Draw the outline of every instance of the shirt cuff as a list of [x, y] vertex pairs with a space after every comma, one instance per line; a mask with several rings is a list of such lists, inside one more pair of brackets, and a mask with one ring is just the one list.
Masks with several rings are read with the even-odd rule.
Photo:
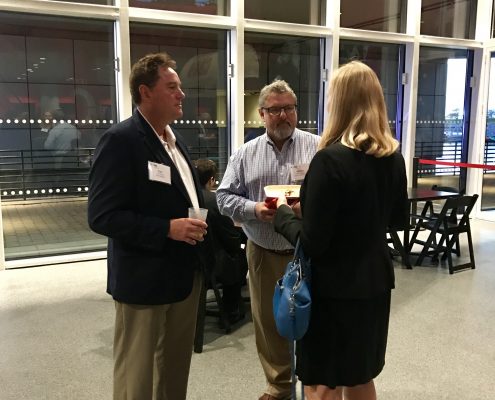
[[255, 208], [255, 207], [257, 203], [253, 201], [248, 200], [245, 204], [244, 213], [245, 217], [247, 220], [256, 219]]

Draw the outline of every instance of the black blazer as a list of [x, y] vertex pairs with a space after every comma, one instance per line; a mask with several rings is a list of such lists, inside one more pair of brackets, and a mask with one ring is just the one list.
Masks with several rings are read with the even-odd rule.
[[408, 224], [407, 182], [403, 157], [399, 152], [388, 157], [377, 158], [349, 148], [338, 143], [321, 150], [314, 156], [301, 189], [302, 222], [297, 219], [289, 207], [283, 206], [279, 208], [275, 217], [275, 230], [284, 235], [293, 245], [301, 232], [301, 240], [305, 253], [312, 259], [312, 289], [315, 294], [325, 297], [344, 298], [370, 298], [394, 287], [394, 272], [386, 240], [387, 227], [391, 226], [402, 229]]
[[[194, 271], [199, 269], [201, 244], [193, 246], [184, 242], [171, 240], [167, 237], [171, 219], [188, 217], [188, 208], [192, 205], [179, 173], [157, 136], [137, 110], [130, 118], [110, 128], [102, 137], [96, 148], [89, 179], [88, 220], [91, 230], [108, 237], [108, 267], [107, 290], [117, 301], [134, 304], [166, 304], [181, 301], [189, 295], [192, 289]], [[148, 174], [148, 161], [164, 164], [171, 168], [171, 185], [150, 180]], [[175, 132], [177, 144], [192, 171], [200, 206], [204, 206], [198, 179], [180, 136]]]
[[208, 221], [209, 231], [212, 235], [215, 250], [221, 249], [232, 255], [238, 254], [241, 244], [241, 235], [239, 229], [236, 228], [231, 218], [223, 215], [219, 211], [215, 193], [205, 189], [202, 192], [204, 198], [205, 206], [208, 210]]

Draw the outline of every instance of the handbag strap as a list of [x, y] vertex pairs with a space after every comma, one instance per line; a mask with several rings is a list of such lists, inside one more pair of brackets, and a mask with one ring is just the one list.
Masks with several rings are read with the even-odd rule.
[[310, 276], [310, 270], [308, 269], [310, 264], [310, 260], [305, 255], [303, 250], [301, 241], [299, 236], [297, 241], [296, 244], [294, 252], [293, 262], [298, 262], [296, 261], [300, 260], [299, 264], [302, 272], [307, 276], [309, 274]]
[[301, 241], [300, 240], [300, 235], [297, 240], [294, 252], [294, 260], [301, 258], [301, 254], [300, 253], [302, 249]]
[[300, 235], [297, 240], [294, 253], [295, 255], [298, 254], [301, 244], [300, 241], [301, 243], [300, 239]]

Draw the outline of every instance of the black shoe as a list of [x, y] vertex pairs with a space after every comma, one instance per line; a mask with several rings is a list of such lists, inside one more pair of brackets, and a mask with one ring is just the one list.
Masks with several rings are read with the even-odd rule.
[[244, 319], [245, 318], [245, 314], [240, 312], [240, 310], [235, 310], [237, 311], [229, 312], [227, 315], [228, 320], [230, 324], [234, 324]]
[[[238, 322], [244, 319], [245, 317], [245, 313], [238, 310], [234, 311], [228, 312], [226, 312], [226, 314], [229, 325], [233, 325]], [[219, 325], [220, 329], [225, 329], [225, 325], [221, 317], [219, 320]]]

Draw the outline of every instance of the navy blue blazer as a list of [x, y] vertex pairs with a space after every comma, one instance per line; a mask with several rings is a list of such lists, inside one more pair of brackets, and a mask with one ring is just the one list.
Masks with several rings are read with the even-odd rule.
[[[150, 305], [174, 303], [185, 299], [192, 290], [194, 271], [200, 269], [201, 243], [193, 246], [181, 241], [172, 240], [167, 237], [171, 219], [188, 217], [188, 208], [193, 206], [177, 169], [157, 136], [138, 111], [135, 110], [132, 117], [113, 126], [103, 135], [96, 148], [89, 179], [88, 222], [92, 230], [108, 237], [108, 268], [107, 291], [116, 300], [124, 303]], [[149, 180], [148, 161], [168, 165], [171, 170], [171, 185]], [[182, 142], [180, 135], [175, 132], [177, 144], [192, 171], [200, 206], [204, 206], [200, 185], [185, 146]]]

